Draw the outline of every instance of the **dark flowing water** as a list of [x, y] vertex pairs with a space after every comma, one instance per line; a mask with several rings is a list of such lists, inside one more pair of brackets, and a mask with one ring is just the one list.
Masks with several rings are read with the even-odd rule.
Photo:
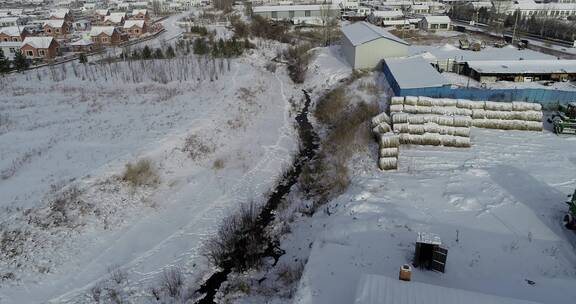
[[[293, 185], [297, 183], [298, 179], [305, 164], [315, 157], [318, 146], [318, 137], [312, 125], [308, 120], [309, 108], [311, 101], [309, 94], [304, 89], [305, 103], [303, 108], [295, 118], [297, 123], [300, 142], [299, 152], [289, 171], [285, 174], [272, 193], [263, 207], [257, 221], [258, 225], [263, 233], [268, 225], [275, 219], [274, 212], [282, 200], [290, 191]], [[206, 295], [195, 304], [214, 304], [214, 298], [221, 285], [227, 280], [228, 274], [232, 271], [232, 267], [223, 267], [225, 268], [215, 273], [206, 280], [196, 292]], [[266, 255], [272, 257], [277, 262], [280, 257], [284, 252], [277, 243], [271, 241], [266, 250]]]

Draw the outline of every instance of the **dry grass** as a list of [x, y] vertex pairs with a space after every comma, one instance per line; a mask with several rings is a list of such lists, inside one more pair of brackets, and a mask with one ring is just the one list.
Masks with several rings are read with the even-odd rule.
[[345, 91], [344, 87], [339, 87], [331, 91], [326, 94], [317, 101], [316, 106], [314, 113], [315, 118], [321, 123], [329, 127], [337, 125], [343, 114], [348, 103], [347, 100], [348, 97]]
[[214, 144], [203, 139], [197, 134], [192, 134], [186, 138], [183, 149], [182, 150], [188, 153], [189, 157], [193, 160], [197, 160], [202, 158], [214, 152], [215, 148]]
[[225, 167], [225, 163], [224, 159], [219, 158], [215, 160], [213, 164], [213, 169], [216, 170], [220, 170], [224, 168]]
[[127, 164], [124, 172], [121, 177], [121, 180], [127, 183], [133, 187], [148, 186], [154, 186], [160, 183], [160, 178], [156, 168], [151, 160], [147, 159], [142, 159], [134, 164], [130, 163]]
[[306, 214], [313, 214], [319, 207], [327, 202], [332, 198], [344, 192], [350, 183], [350, 178], [348, 172], [348, 161], [354, 152], [367, 145], [371, 138], [370, 119], [380, 112], [378, 105], [361, 102], [354, 105], [348, 104], [344, 86], [330, 91], [318, 101], [314, 114], [318, 120], [327, 130], [327, 135], [320, 145], [319, 152], [316, 159], [304, 166], [300, 179], [300, 185], [309, 198], [314, 198], [314, 204]]

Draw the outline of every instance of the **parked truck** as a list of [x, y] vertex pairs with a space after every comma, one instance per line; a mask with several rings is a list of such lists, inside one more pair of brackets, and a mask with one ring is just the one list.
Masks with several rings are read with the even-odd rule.
[[576, 191], [575, 189], [574, 194], [568, 197], [571, 197], [571, 200], [567, 202], [569, 209], [567, 213], [564, 217], [564, 223], [566, 227], [567, 228], [572, 230], [576, 229]]
[[558, 134], [567, 133], [572, 133], [576, 134], [576, 102], [573, 102], [566, 105], [560, 105], [558, 112], [551, 117], [550, 121], [553, 125], [554, 133]]

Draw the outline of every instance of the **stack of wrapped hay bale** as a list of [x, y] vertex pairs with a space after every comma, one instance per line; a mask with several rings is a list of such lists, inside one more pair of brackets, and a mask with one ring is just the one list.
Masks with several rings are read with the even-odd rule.
[[455, 147], [470, 147], [470, 127], [472, 124], [472, 110], [468, 108], [462, 108], [458, 107], [457, 100], [451, 99], [435, 99], [427, 97], [392, 97], [390, 109], [392, 118], [393, 131], [399, 135], [400, 144], [432, 145], [439, 146], [439, 145]]
[[374, 117], [371, 121], [372, 131], [377, 138], [379, 145], [379, 160], [378, 165], [381, 170], [388, 170], [397, 169], [398, 158], [400, 142], [399, 140], [399, 136], [393, 133], [390, 125], [391, 123], [390, 117], [384, 112]]
[[[510, 130], [543, 131], [543, 115], [541, 105], [537, 103], [519, 102], [503, 103], [505, 102], [493, 102], [488, 101], [484, 102], [474, 102], [476, 107], [472, 110], [473, 126], [483, 128]], [[465, 102], [460, 100], [457, 102]], [[470, 101], [465, 101], [469, 103]]]

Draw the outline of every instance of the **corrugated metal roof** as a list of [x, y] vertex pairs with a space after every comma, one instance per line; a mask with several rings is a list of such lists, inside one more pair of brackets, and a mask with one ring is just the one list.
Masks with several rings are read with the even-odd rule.
[[363, 21], [361, 22], [357, 22], [343, 27], [342, 32], [351, 43], [356, 46], [378, 39], [382, 38], [397, 42], [405, 45], [409, 45], [409, 43], [393, 35], [387, 31], [382, 28]]
[[428, 23], [450, 23], [451, 19], [447, 16], [426, 16], [425, 18]]
[[491, 60], [489, 61], [468, 61], [467, 63], [469, 67], [481, 73], [492, 74], [536, 74], [559, 73], [576, 73], [576, 60], [505, 60], [507, 61], [499, 60]]
[[379, 275], [365, 274], [361, 276], [358, 286], [354, 304], [380, 304], [384, 303], [405, 304], [464, 304], [537, 304], [536, 302], [502, 297], [459, 289], [450, 288], [417, 282], [406, 282]]
[[437, 70], [432, 67], [430, 63], [420, 56], [414, 56], [416, 57], [398, 58], [390, 58], [384, 60], [401, 89], [425, 88], [428, 87], [440, 87], [445, 85], [449, 85], [449, 83]]

